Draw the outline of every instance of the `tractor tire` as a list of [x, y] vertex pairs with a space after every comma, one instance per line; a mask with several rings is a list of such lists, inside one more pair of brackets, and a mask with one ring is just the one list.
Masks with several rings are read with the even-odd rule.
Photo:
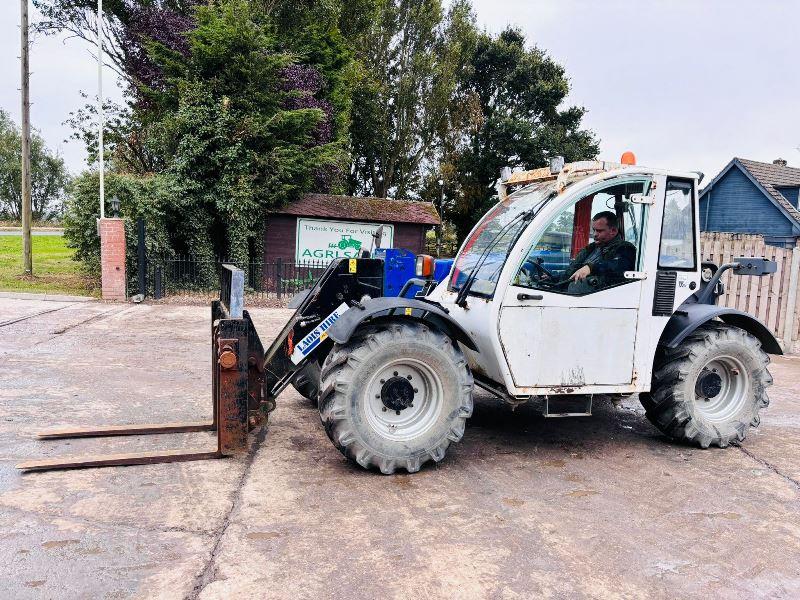
[[742, 329], [713, 321], [703, 325], [688, 337], [676, 349], [660, 349], [656, 361], [651, 392], [639, 395], [648, 419], [665, 435], [707, 448], [712, 445], [722, 448], [744, 440], [750, 427], [757, 427], [760, 422], [759, 411], [770, 403], [765, 389], [773, 383], [767, 367], [770, 361], [757, 339]]
[[309, 400], [313, 406], [317, 406], [318, 402], [319, 390], [321, 378], [321, 366], [317, 361], [312, 359], [301, 369], [297, 373], [292, 381], [292, 385], [301, 395]]
[[440, 462], [451, 442], [458, 442], [463, 436], [466, 422], [473, 410], [473, 379], [462, 352], [448, 336], [423, 324], [412, 322], [393, 322], [381, 326], [365, 328], [343, 345], [335, 345], [322, 367], [319, 409], [322, 422], [331, 441], [347, 457], [367, 469], [376, 468], [387, 475], [401, 467], [412, 474], [428, 461]]

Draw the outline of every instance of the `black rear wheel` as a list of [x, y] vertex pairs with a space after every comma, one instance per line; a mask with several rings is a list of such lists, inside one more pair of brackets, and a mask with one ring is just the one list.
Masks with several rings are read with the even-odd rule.
[[665, 434], [675, 439], [684, 440], [704, 448], [714, 445], [721, 447], [744, 440], [750, 427], [757, 427], [760, 422], [759, 411], [769, 405], [766, 389], [773, 382], [767, 367], [770, 358], [761, 348], [760, 343], [754, 336], [739, 328], [712, 321], [701, 326], [677, 348], [661, 350], [657, 356], [651, 392], [639, 395], [648, 419]]

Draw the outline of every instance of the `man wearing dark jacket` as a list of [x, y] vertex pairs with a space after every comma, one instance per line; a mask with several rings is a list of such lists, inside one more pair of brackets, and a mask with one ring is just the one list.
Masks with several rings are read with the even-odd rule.
[[569, 293], [582, 294], [601, 289], [624, 281], [624, 272], [634, 270], [636, 257], [636, 247], [620, 236], [617, 216], [612, 211], [604, 211], [595, 215], [592, 221], [592, 226], [594, 241], [578, 253], [568, 266], [565, 275], [571, 282], [568, 289]]

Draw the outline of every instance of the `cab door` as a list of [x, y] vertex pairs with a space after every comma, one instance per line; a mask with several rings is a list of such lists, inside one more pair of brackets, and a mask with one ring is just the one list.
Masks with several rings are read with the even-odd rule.
[[[516, 388], [543, 388], [552, 393], [600, 392], [597, 386], [624, 386], [633, 383], [639, 312], [645, 276], [642, 271], [649, 206], [640, 199], [649, 192], [650, 181], [640, 178], [620, 180], [601, 186], [564, 208], [534, 240], [525, 258], [508, 288], [500, 311], [499, 336], [512, 379]], [[589, 258], [605, 263], [596, 271], [605, 272], [612, 266], [615, 272], [592, 276], [581, 282], [568, 281], [581, 252], [589, 243], [592, 230], [603, 230], [603, 221], [618, 233], [603, 245], [607, 250]], [[608, 262], [621, 256], [621, 260], [612, 265]]]

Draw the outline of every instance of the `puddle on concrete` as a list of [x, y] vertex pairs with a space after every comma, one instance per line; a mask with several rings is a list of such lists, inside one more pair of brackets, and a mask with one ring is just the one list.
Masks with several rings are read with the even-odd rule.
[[404, 489], [411, 489], [415, 487], [409, 475], [397, 475], [392, 478], [392, 481], [395, 485]]
[[307, 436], [296, 436], [298, 435], [290, 437], [290, 442], [294, 450], [304, 451], [311, 447], [315, 445], [315, 440]]
[[595, 495], [599, 493], [598, 491], [594, 490], [576, 490], [566, 494], [567, 496], [574, 497], [583, 497]]
[[65, 547], [69, 545], [78, 544], [81, 540], [73, 539], [66, 540], [62, 540], [50, 541], [42, 543], [41, 546], [46, 549], [55, 549]]
[[733, 512], [727, 512], [723, 511], [721, 512], [695, 512], [687, 513], [691, 516], [696, 517], [719, 518], [730, 520], [741, 520], [741, 514]]
[[255, 540], [257, 541], [275, 539], [280, 537], [284, 534], [277, 532], [254, 532], [246, 534], [246, 538], [251, 540]]
[[520, 507], [524, 505], [525, 501], [520, 499], [514, 498], [503, 498], [502, 501], [505, 505], [513, 507]]

